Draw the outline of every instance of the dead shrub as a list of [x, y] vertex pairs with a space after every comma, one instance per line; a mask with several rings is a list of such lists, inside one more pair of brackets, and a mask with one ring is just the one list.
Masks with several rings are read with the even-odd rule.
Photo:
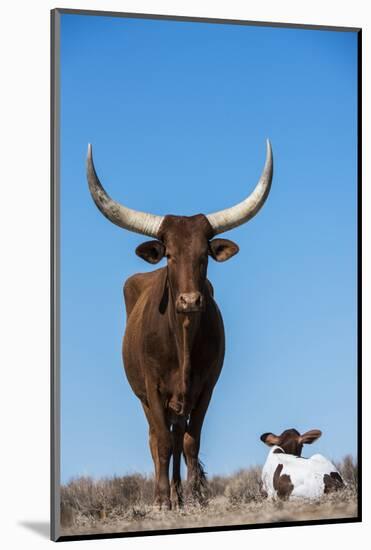
[[223, 476], [215, 475], [208, 480], [210, 498], [213, 498], [224, 495], [227, 484], [230, 478], [225, 476]]
[[60, 522], [62, 527], [65, 528], [71, 527], [74, 525], [76, 518], [75, 510], [73, 509], [71, 505], [62, 501], [61, 503], [60, 510]]
[[124, 512], [139, 504], [152, 504], [154, 488], [153, 479], [137, 474], [133, 475], [95, 480], [90, 477], [81, 477], [73, 479], [67, 484], [61, 487], [61, 512], [63, 509], [63, 521], [68, 521], [68, 514], [71, 514], [70, 510], [83, 516], [96, 520], [105, 520], [114, 510]]
[[261, 467], [256, 466], [248, 469], [244, 469], [239, 471], [229, 479], [225, 489], [225, 494], [230, 504], [235, 505], [246, 503], [255, 502], [262, 500], [261, 489]]
[[340, 463], [335, 463], [347, 487], [347, 490], [352, 492], [357, 495], [358, 491], [358, 466], [356, 462], [351, 455], [346, 455]]

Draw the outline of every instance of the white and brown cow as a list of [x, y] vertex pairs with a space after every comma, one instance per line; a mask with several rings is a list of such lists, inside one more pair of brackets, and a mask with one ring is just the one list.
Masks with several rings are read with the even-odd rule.
[[272, 433], [264, 433], [260, 438], [264, 443], [271, 447], [270, 451], [262, 471], [262, 492], [270, 499], [280, 499], [284, 500], [301, 498], [310, 499], [317, 499], [323, 495], [337, 490], [345, 486], [336, 466], [320, 454], [316, 454], [309, 458], [301, 457], [302, 448], [304, 444], [311, 444], [321, 436], [321, 430], [311, 430], [301, 435], [296, 429], [287, 429], [279, 436]]

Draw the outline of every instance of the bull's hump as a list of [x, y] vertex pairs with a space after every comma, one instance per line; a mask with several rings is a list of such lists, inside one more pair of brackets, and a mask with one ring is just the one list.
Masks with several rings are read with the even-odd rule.
[[140, 303], [144, 305], [148, 302], [148, 298], [152, 296], [152, 302], [156, 301], [156, 293], [158, 294], [158, 298], [157, 302], [159, 303], [161, 299], [160, 295], [164, 285], [163, 281], [166, 275], [166, 268], [162, 268], [146, 273], [138, 273], [128, 278], [125, 283], [123, 288], [127, 315], [129, 318], [134, 310], [138, 311], [138, 306], [141, 310]]
[[135, 282], [139, 285], [141, 284], [145, 285], [153, 282], [161, 278], [163, 275], [166, 269], [166, 267], [162, 267], [152, 271], [141, 273], [137, 273], [131, 276], [126, 280], [125, 285], [130, 282]]
[[127, 279], [124, 285], [124, 293], [133, 293], [138, 297], [142, 294], [148, 290], [151, 290], [151, 293], [155, 292], [157, 287], [162, 287], [161, 282], [165, 276], [166, 272], [166, 266], [152, 271], [144, 273], [138, 273], [131, 276]]

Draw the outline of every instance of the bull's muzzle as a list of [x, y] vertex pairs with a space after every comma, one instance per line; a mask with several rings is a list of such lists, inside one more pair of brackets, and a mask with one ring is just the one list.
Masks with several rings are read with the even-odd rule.
[[188, 293], [184, 293], [180, 294], [176, 300], [176, 309], [178, 313], [182, 313], [199, 312], [204, 309], [204, 300], [203, 295], [199, 292], [192, 292]]

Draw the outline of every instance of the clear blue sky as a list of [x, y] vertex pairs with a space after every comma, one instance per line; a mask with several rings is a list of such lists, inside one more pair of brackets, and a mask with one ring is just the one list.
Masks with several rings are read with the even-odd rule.
[[147, 439], [147, 425], [139, 402], [129, 387], [122, 368], [121, 343], [126, 321], [121, 287], [129, 275], [154, 268], [137, 257], [133, 250], [146, 238], [123, 230], [108, 222], [98, 211], [89, 195], [85, 172], [87, 142], [93, 143], [97, 172], [110, 195], [129, 206], [159, 214], [190, 214], [219, 210], [243, 199], [255, 187], [265, 160], [265, 138], [270, 137], [276, 162], [272, 191], [262, 211], [249, 223], [224, 235], [240, 244], [240, 253], [225, 264], [209, 263], [209, 275], [225, 322], [227, 348], [224, 366], [205, 420], [200, 455], [209, 474], [226, 474], [264, 461], [268, 450], [259, 440], [260, 433], [294, 427], [302, 431], [319, 427], [324, 436], [305, 452], [319, 452], [336, 459], [356, 451], [356, 253], [357, 35], [353, 33], [70, 15], [62, 15], [61, 30], [61, 379], [62, 417], [61, 448], [62, 482], [80, 474], [104, 476], [153, 471]]

